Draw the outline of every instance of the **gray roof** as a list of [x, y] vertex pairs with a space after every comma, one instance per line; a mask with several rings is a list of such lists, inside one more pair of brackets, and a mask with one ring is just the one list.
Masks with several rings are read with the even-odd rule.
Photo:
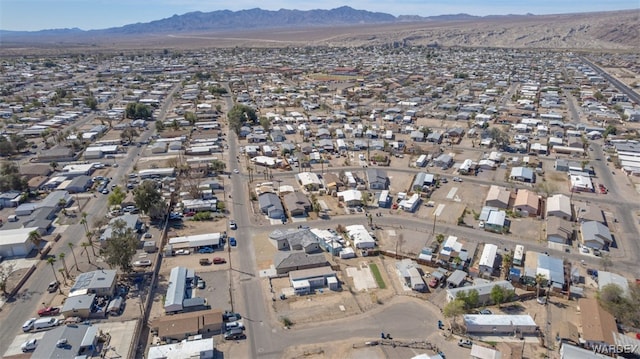
[[289, 211], [294, 209], [299, 208], [306, 210], [311, 208], [311, 203], [307, 197], [303, 193], [299, 192], [292, 192], [284, 195], [284, 200], [285, 204]]
[[[73, 358], [82, 355], [92, 356], [97, 339], [98, 333], [98, 327], [84, 324], [78, 324], [74, 325], [69, 325], [61, 326], [46, 332], [38, 344], [32, 355], [33, 358]], [[62, 339], [66, 339], [66, 346], [60, 348], [55, 344]]]
[[90, 310], [97, 294], [87, 294], [85, 295], [78, 295], [67, 298], [64, 303], [61, 312], [72, 312], [75, 310]]
[[138, 230], [140, 224], [139, 220], [139, 216], [136, 214], [125, 213], [124, 215], [111, 219], [108, 226], [105, 230], [100, 237], [100, 240], [103, 241], [107, 240], [111, 237], [113, 229], [112, 226], [116, 221], [120, 220], [125, 222], [125, 229], [130, 229], [134, 230], [134, 232]]
[[258, 199], [260, 208], [263, 212], [272, 207], [283, 211], [283, 207], [279, 197], [274, 193], [270, 192], [266, 192], [259, 195]]
[[93, 290], [105, 288], [110, 288], [116, 279], [117, 271], [115, 270], [107, 270], [103, 269], [90, 272], [83, 273], [78, 276], [72, 288], [70, 289], [70, 293], [77, 291], [84, 290], [89, 293]]
[[537, 259], [537, 272], [548, 273], [550, 278], [551, 282], [555, 283], [564, 284], [564, 267], [562, 259], [554, 257], [548, 255], [538, 254]]
[[75, 187], [80, 187], [87, 188], [92, 180], [92, 176], [82, 175], [80, 176], [74, 177], [68, 185], [68, 187], [72, 188]]
[[370, 184], [373, 183], [379, 183], [385, 186], [386, 186], [387, 182], [388, 182], [388, 178], [385, 171], [377, 168], [369, 168], [367, 171], [367, 177]]
[[325, 265], [328, 263], [323, 253], [317, 254], [307, 254], [303, 252], [279, 252], [276, 254], [275, 267], [278, 268], [290, 268], [294, 267], [314, 265], [319, 266]]
[[468, 274], [464, 271], [460, 270], [455, 270], [447, 279], [446, 281], [456, 286], [459, 286], [465, 279], [467, 275]]
[[476, 290], [480, 296], [488, 296], [493, 288], [493, 287], [497, 285], [502, 287], [508, 290], [514, 290], [513, 286], [510, 282], [505, 280], [500, 281], [492, 282], [475, 285], [449, 289], [447, 289], [447, 293], [452, 296], [456, 297], [457, 292], [466, 292], [470, 290]]
[[610, 244], [613, 240], [609, 229], [603, 224], [597, 221], [588, 221], [582, 223], [581, 228], [583, 238], [585, 242], [588, 241], [595, 240], [603, 246]]
[[54, 207], [58, 206], [60, 199], [64, 199], [66, 201], [70, 198], [68, 192], [66, 191], [53, 191], [40, 203], [40, 207]]
[[174, 267], [171, 271], [164, 305], [165, 309], [172, 306], [182, 306], [184, 300], [186, 296], [186, 288], [187, 268], [183, 267]]

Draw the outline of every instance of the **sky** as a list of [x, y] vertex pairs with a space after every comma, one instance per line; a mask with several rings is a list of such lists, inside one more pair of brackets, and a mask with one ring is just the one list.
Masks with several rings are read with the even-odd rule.
[[330, 9], [346, 5], [356, 9], [383, 12], [395, 15], [413, 15], [428, 16], [463, 13], [482, 16], [487, 15], [522, 14], [530, 13], [536, 15], [620, 10], [631, 9], [640, 9], [640, 0], [450, 0], [352, 0], [348, 1], [332, 0], [319, 1], [315, 0], [243, 0], [227, 1], [205, 0], [0, 0], [0, 30], [30, 31], [60, 28], [79, 28], [83, 30], [101, 29], [135, 23], [157, 20], [194, 11], [209, 12], [219, 10], [238, 10], [260, 8], [267, 10], [290, 9], [306, 10], [315, 9]]

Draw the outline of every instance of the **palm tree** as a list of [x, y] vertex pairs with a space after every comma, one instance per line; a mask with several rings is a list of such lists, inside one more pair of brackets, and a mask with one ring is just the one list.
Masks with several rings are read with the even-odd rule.
[[[65, 253], [60, 253], [58, 256], [61, 261], [62, 261], [64, 272], [65, 272], [67, 276], [69, 276], [69, 272], [67, 267], [66, 264], [65, 257], [66, 257]], [[63, 277], [64, 279], [64, 276]]]
[[536, 288], [536, 296], [537, 300], [539, 298], [539, 294], [542, 283], [545, 279], [545, 276], [541, 274], [536, 274], [535, 278]]
[[36, 247], [39, 253], [42, 253], [41, 250], [42, 237], [38, 231], [36, 230], [32, 230], [34, 231], [29, 232], [28, 240], [32, 242]]
[[58, 268], [58, 271], [61, 275], [63, 279], [63, 280], [65, 287], [67, 284], [67, 282], [64, 271], [66, 270], [64, 268], [60, 268], [59, 270]]
[[87, 247], [92, 247], [91, 243], [88, 241], [84, 242], [82, 242], [81, 245], [82, 246], [85, 253], [87, 257], [89, 265], [90, 264], [92, 264], [91, 261], [91, 259], [89, 253], [87, 249]]
[[79, 270], [78, 263], [77, 264], [77, 259], [73, 250], [74, 248], [74, 244], [70, 242], [68, 245], [71, 251], [72, 257], [73, 255], [75, 265], [77, 270]]
[[86, 235], [89, 245], [90, 245], [94, 256], [96, 256], [95, 248], [93, 242], [92, 243], [92, 238], [94, 234], [94, 232], [92, 231], [87, 231], [85, 235]]
[[51, 266], [53, 274], [54, 274], [54, 279], [55, 277], [56, 282], [59, 282], [57, 277], [56, 272], [54, 268], [54, 264], [56, 261], [55, 257], [48, 257], [47, 259], [47, 263]]
[[82, 212], [81, 216], [82, 218], [80, 222], [80, 224], [84, 225], [85, 229], [85, 232], [87, 232], [89, 231], [87, 219], [88, 214], [86, 212]]

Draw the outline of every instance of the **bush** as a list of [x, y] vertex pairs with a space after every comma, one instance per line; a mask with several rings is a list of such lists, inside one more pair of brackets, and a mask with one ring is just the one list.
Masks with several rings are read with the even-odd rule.
[[199, 212], [195, 214], [192, 218], [193, 221], [200, 221], [211, 220], [212, 218], [211, 212], [206, 211], [204, 212]]

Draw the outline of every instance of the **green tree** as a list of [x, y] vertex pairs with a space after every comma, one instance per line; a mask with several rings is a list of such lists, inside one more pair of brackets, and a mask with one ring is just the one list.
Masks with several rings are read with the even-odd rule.
[[239, 134], [241, 127], [246, 123], [250, 121], [254, 124], [258, 119], [256, 113], [254, 109], [248, 106], [244, 105], [236, 104], [232, 108], [227, 115], [229, 121], [229, 125], [232, 130], [238, 134]]
[[467, 304], [468, 308], [476, 308], [479, 304], [479, 294], [477, 290], [473, 289], [472, 289], [468, 291], [467, 296]]
[[164, 131], [165, 127], [164, 123], [160, 120], [156, 120], [155, 125], [157, 131], [160, 132]]
[[65, 253], [60, 253], [59, 255], [58, 253], [58, 258], [62, 261], [63, 267], [64, 272], [65, 272], [67, 277], [69, 276], [69, 272], [67, 267], [65, 259], [66, 255]]
[[268, 132], [270, 130], [271, 122], [267, 117], [262, 116], [259, 120], [260, 124], [263, 128], [265, 132]]
[[128, 103], [125, 109], [125, 114], [127, 118], [132, 119], [136, 119], [151, 120], [153, 111], [150, 106], [144, 104], [138, 103]]
[[0, 136], [0, 156], [5, 157], [13, 155], [15, 151], [15, 148], [11, 142], [4, 136]]
[[91, 96], [84, 99], [84, 104], [88, 107], [93, 111], [95, 111], [97, 108], [98, 102], [95, 97]]
[[626, 325], [637, 327], [640, 325], [640, 314], [638, 310], [640, 303], [640, 285], [630, 285], [628, 294], [617, 284], [608, 284], [601, 289], [597, 294], [597, 298], [601, 306], [616, 318], [620, 322]]
[[188, 111], [187, 110], [184, 114], [184, 119], [189, 122], [189, 124], [193, 126], [197, 121], [197, 117], [195, 113]]
[[224, 171], [226, 168], [226, 164], [224, 161], [218, 160], [213, 160], [212, 162], [211, 160], [210, 166], [211, 170], [217, 173]]
[[536, 298], [539, 298], [540, 296], [540, 291], [542, 284], [546, 281], [546, 277], [544, 275], [540, 274], [536, 274], [535, 278], [536, 290]]
[[126, 193], [118, 186], [116, 186], [109, 195], [108, 198], [108, 203], [110, 207], [114, 206], [118, 206], [123, 202], [126, 197]]
[[28, 189], [28, 184], [25, 178], [22, 177], [17, 163], [9, 161], [5, 161], [0, 164], [0, 192], [4, 192], [14, 190], [23, 191]]
[[150, 215], [151, 213], [151, 209], [159, 203], [161, 203], [164, 208], [164, 205], [160, 191], [156, 188], [154, 183], [149, 181], [145, 181], [134, 190], [134, 201], [139, 209], [143, 212]]
[[457, 322], [457, 318], [465, 313], [465, 303], [461, 300], [456, 299], [446, 304], [443, 309], [443, 314], [445, 318], [449, 318], [451, 320], [452, 326]]
[[81, 243], [82, 250], [85, 252], [89, 264], [92, 264], [90, 255], [87, 248], [89, 247], [93, 247], [91, 243], [88, 241], [86, 241]]
[[617, 127], [613, 125], [607, 125], [603, 134], [603, 137], [606, 138], [610, 135], [614, 135], [614, 137], [617, 133]]
[[490, 297], [493, 303], [494, 303], [500, 307], [500, 305], [506, 301], [506, 296], [505, 289], [498, 285], [494, 285], [490, 293]]
[[[54, 264], [56, 261], [55, 257], [51, 256], [47, 258], [47, 262], [51, 267], [52, 271], [54, 275], [55, 281], [59, 283], [54, 266]], [[60, 289], [60, 293], [62, 293], [61, 291]]]
[[133, 139], [139, 135], [135, 128], [127, 128], [120, 133], [120, 137], [123, 142], [129, 142], [129, 143], [133, 141]]
[[102, 254], [106, 263], [112, 268], [116, 267], [125, 272], [131, 272], [132, 268], [131, 261], [136, 252], [138, 241], [136, 234], [132, 228], [128, 228], [123, 220], [117, 218], [111, 225], [112, 230], [110, 238], [106, 240], [106, 245]]

